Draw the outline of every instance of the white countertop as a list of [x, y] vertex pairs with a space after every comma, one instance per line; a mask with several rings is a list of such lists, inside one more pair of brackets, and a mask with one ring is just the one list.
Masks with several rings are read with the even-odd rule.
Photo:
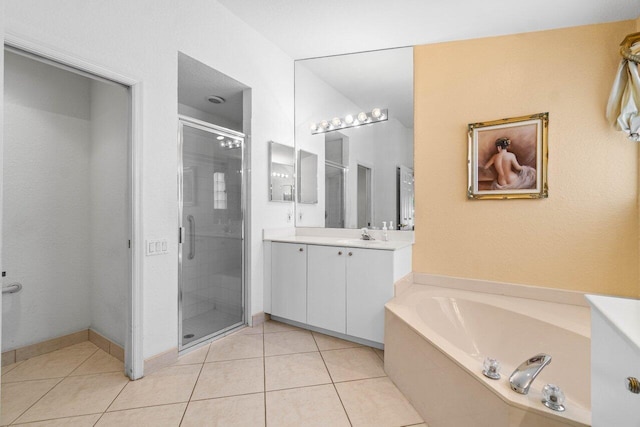
[[621, 336], [637, 349], [640, 350], [640, 300], [626, 298], [595, 295], [585, 295], [586, 298], [594, 309], [598, 311], [614, 328], [620, 332]]
[[292, 228], [291, 229], [271, 230], [265, 230], [263, 236], [263, 240], [274, 242], [305, 244], [328, 246], [360, 248], [395, 251], [413, 245], [413, 232], [397, 231], [388, 231], [389, 240], [384, 242], [381, 230], [370, 230], [370, 234], [374, 237], [374, 240], [364, 240], [360, 239], [360, 230], [354, 230], [328, 229]]

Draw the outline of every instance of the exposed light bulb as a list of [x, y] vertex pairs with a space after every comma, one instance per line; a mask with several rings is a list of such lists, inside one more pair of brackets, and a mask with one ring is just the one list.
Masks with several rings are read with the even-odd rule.
[[225, 142], [224, 141], [220, 141], [220, 145], [221, 147], [225, 147]]
[[380, 119], [382, 116], [382, 112], [380, 108], [374, 108], [371, 113], [374, 118], [376, 119]]
[[312, 132], [316, 132], [318, 129], [318, 125], [314, 122], [315, 123], [311, 123], [310, 128], [310, 129]]
[[345, 116], [344, 120], [347, 125], [352, 125], [354, 121], [354, 117], [350, 114], [346, 115], [348, 116]]
[[339, 127], [342, 123], [341, 119], [337, 117], [334, 117], [331, 122], [334, 127]]
[[362, 123], [366, 122], [368, 119], [368, 117], [366, 113], [364, 112], [360, 112], [357, 117], [359, 122]]
[[327, 130], [329, 127], [329, 122], [326, 120], [324, 120], [320, 122], [320, 126], [323, 130]]

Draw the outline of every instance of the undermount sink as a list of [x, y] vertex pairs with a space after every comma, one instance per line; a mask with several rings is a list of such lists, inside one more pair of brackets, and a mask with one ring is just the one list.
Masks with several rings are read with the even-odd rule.
[[373, 240], [351, 239], [344, 239], [342, 240], [338, 240], [337, 243], [348, 246], [368, 246], [382, 244], [383, 242], [384, 241], [377, 240]]

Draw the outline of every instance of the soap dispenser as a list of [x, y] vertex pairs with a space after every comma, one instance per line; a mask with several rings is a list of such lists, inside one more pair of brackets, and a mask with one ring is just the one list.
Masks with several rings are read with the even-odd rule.
[[383, 235], [383, 239], [384, 241], [388, 241], [388, 237], [386, 221], [383, 221], [382, 223], [383, 225], [382, 229]]

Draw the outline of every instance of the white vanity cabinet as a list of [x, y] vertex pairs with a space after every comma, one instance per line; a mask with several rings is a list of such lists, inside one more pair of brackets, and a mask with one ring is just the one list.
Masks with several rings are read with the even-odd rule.
[[591, 314], [591, 394], [592, 426], [636, 427], [640, 425], [640, 387], [633, 387], [633, 379], [640, 381], [640, 300], [593, 295], [587, 295], [587, 299], [592, 307]]
[[394, 251], [348, 248], [346, 273], [347, 281], [347, 334], [376, 342], [382, 343], [384, 336], [384, 304], [394, 297], [393, 285], [394, 281]]
[[349, 338], [354, 338], [373, 343], [383, 343], [384, 333], [384, 305], [394, 296], [394, 282], [411, 272], [411, 245], [394, 250], [347, 247], [331, 245], [286, 243], [273, 241], [271, 249], [271, 315], [281, 319], [290, 320], [326, 331], [331, 331]]
[[314, 326], [346, 334], [346, 299], [347, 279], [346, 272], [347, 252], [343, 247], [309, 245], [308, 250], [307, 314], [307, 324]]
[[284, 243], [274, 242], [271, 249], [272, 253], [271, 271], [272, 279], [272, 301], [271, 314], [298, 322], [307, 323], [307, 245], [303, 244]]

